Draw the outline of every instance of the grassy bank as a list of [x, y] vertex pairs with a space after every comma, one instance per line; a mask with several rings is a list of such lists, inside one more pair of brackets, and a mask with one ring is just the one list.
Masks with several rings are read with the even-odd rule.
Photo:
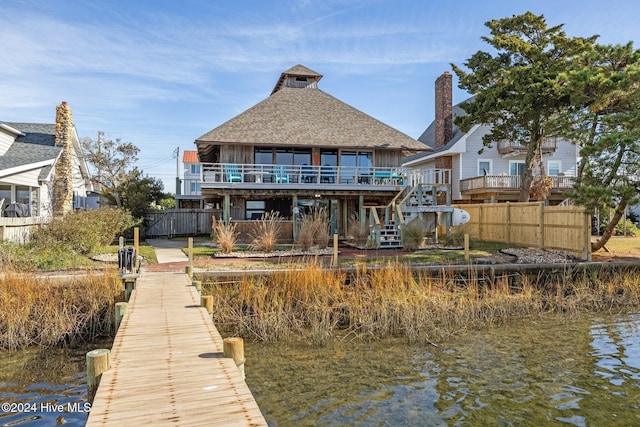
[[23, 273], [7, 272], [0, 277], [0, 348], [12, 350], [34, 345], [47, 347], [67, 343], [71, 344], [79, 340], [88, 340], [111, 333], [113, 320], [113, 305], [121, 290], [121, 284], [115, 272], [93, 272], [89, 271], [85, 274], [63, 279], [45, 278]]
[[488, 324], [498, 324], [513, 318], [536, 318], [550, 312], [608, 311], [640, 306], [640, 274], [636, 271], [593, 270], [576, 273], [561, 272], [551, 277], [521, 275], [498, 278], [492, 283], [471, 275], [463, 281], [447, 274], [445, 268], [437, 278], [413, 272], [407, 264], [391, 263], [378, 269], [360, 268], [352, 275], [311, 264], [302, 269], [281, 271], [269, 276], [246, 276], [235, 282], [205, 283], [204, 293], [214, 295], [214, 323], [226, 333], [264, 341], [299, 339], [320, 343], [329, 338], [342, 337], [374, 338], [388, 336], [402, 336], [411, 341], [439, 342], [460, 331], [480, 328]]

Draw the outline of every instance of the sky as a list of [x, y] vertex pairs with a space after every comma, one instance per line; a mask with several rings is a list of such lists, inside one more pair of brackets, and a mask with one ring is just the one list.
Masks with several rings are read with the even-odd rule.
[[[148, 175], [163, 180], [165, 191], [174, 193], [176, 173], [182, 175], [182, 164], [178, 164], [174, 153], [179, 149], [181, 163], [183, 150], [196, 150], [195, 139], [268, 97], [281, 73], [299, 63], [323, 75], [318, 88], [416, 139], [434, 119], [434, 80], [453, 64], [460, 66], [478, 50], [490, 50], [481, 37], [490, 35], [485, 22], [531, 11], [546, 18], [548, 26], [562, 25], [569, 37], [600, 35], [599, 43], [622, 44], [632, 41], [637, 49], [640, 38], [640, 3], [636, 0], [490, 0], [484, 1], [470, 0], [280, 0], [213, 0], [1, 0], [0, 30], [0, 122], [55, 123], [55, 106], [68, 101], [79, 137], [96, 140], [100, 131], [109, 139], [130, 142], [141, 149], [137, 166]], [[453, 103], [461, 102], [470, 95], [457, 88], [457, 80], [454, 75]]]

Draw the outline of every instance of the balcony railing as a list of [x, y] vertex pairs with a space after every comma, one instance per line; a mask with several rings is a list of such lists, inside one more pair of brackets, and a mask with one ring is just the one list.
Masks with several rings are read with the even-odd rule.
[[288, 184], [354, 185], [353, 184], [397, 186], [424, 184], [446, 184], [450, 182], [451, 171], [434, 169], [414, 170], [397, 167], [368, 167], [344, 166], [290, 165], [238, 164], [220, 163], [203, 163], [201, 170], [202, 188], [212, 188], [220, 184], [267, 184], [271, 185]]
[[[527, 148], [519, 143], [507, 140], [502, 140], [497, 142], [497, 149], [500, 154], [505, 154], [526, 152]], [[557, 138], [553, 137], [543, 138], [541, 149], [543, 153], [549, 153], [557, 151]]]
[[[521, 175], [488, 175], [465, 179], [460, 181], [460, 190], [462, 193], [469, 192], [476, 190], [506, 191], [515, 190], [519, 190], [521, 185]], [[552, 187], [551, 191], [566, 191], [572, 189], [575, 181], [575, 177], [561, 176], [550, 176], [552, 183]]]

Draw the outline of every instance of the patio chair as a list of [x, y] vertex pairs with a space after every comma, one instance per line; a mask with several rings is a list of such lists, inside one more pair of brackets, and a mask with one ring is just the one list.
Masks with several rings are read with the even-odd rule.
[[289, 181], [289, 177], [284, 166], [280, 165], [276, 165], [278, 166], [274, 166], [274, 171], [273, 169], [274, 177], [274, 182], [277, 183], [288, 183]]
[[239, 171], [238, 166], [239, 165], [233, 164], [229, 164], [225, 166], [226, 177], [226, 181], [229, 182], [242, 182], [242, 176]]
[[336, 171], [329, 165], [325, 164], [325, 165], [321, 167], [321, 182], [334, 183], [335, 183], [335, 173]]
[[314, 183], [316, 178], [310, 166], [306, 164], [303, 164], [301, 170], [302, 178], [302, 182], [307, 183]]

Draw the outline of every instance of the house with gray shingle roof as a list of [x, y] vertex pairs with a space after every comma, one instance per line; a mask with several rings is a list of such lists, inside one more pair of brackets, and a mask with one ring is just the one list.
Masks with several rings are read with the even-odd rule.
[[[89, 172], [83, 157], [75, 127], [62, 123], [42, 124], [38, 123], [0, 122], [0, 208], [1, 216], [25, 216], [49, 218], [53, 215], [56, 204], [56, 187], [65, 189], [68, 194], [59, 206], [66, 211], [85, 207], [85, 197], [91, 186]], [[68, 175], [61, 177], [60, 171], [56, 177], [56, 170], [60, 170], [61, 158], [68, 163]], [[58, 107], [59, 111], [67, 111], [70, 119], [70, 110], [64, 103]], [[68, 140], [66, 144], [60, 139], [65, 128]]]
[[332, 231], [346, 237], [348, 220], [354, 214], [365, 217], [365, 208], [375, 206], [384, 207], [396, 200], [401, 192], [413, 184], [408, 172], [400, 165], [403, 157], [417, 152], [430, 151], [429, 147], [323, 91], [317, 86], [323, 75], [298, 64], [281, 73], [269, 97], [199, 137], [195, 140], [201, 165], [201, 191], [206, 203], [221, 206], [224, 221], [258, 219], [264, 212], [275, 211], [295, 222], [297, 215], [311, 207], [325, 206], [331, 215]]
[[[473, 97], [453, 106], [452, 99], [452, 75], [446, 71], [435, 81], [435, 118], [418, 139], [433, 150], [409, 156], [402, 161], [406, 168], [419, 170], [433, 168], [451, 169], [451, 195], [453, 203], [515, 202], [519, 200], [521, 177], [524, 170], [526, 148], [512, 141], [496, 141], [490, 148], [483, 145], [483, 137], [491, 131], [491, 124], [481, 124], [473, 126], [467, 133], [463, 132], [454, 122], [455, 117], [467, 115], [462, 104], [474, 101]], [[566, 199], [566, 193], [573, 188], [579, 149], [573, 142], [563, 138], [545, 138], [541, 148], [541, 161], [546, 176], [551, 179], [552, 187], [547, 197], [549, 204], [557, 204]]]

